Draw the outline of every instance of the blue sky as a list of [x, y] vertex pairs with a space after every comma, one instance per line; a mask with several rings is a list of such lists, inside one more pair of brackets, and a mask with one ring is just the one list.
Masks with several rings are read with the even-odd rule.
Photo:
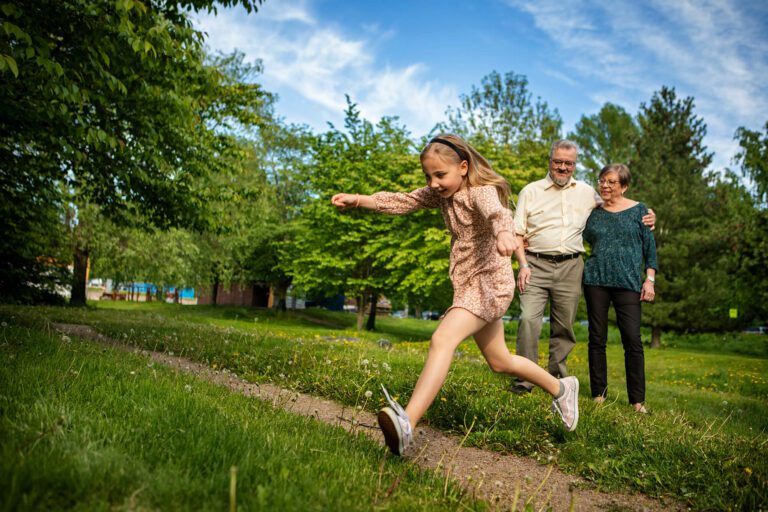
[[728, 166], [737, 148], [732, 136], [739, 126], [760, 131], [768, 118], [768, 2], [749, 0], [669, 0], [588, 2], [564, 0], [389, 1], [321, 0], [267, 0], [258, 13], [247, 14], [243, 9], [219, 9], [218, 15], [196, 15], [198, 26], [208, 34], [208, 47], [228, 53], [236, 48], [244, 52], [249, 60], [262, 59], [265, 72], [257, 80], [278, 96], [277, 113], [290, 123], [306, 124], [318, 132], [327, 129], [327, 121], [341, 127], [346, 94], [350, 95], [365, 117], [376, 122], [381, 116], [397, 116], [415, 137], [424, 135], [438, 122], [444, 120], [447, 107], [459, 105], [459, 97], [493, 70], [526, 75], [530, 91], [560, 112], [566, 133], [585, 115], [595, 114], [605, 102], [617, 103], [633, 115], [662, 85], [675, 86], [679, 97], [694, 96], [697, 113], [708, 124], [707, 147], [715, 153], [714, 169]]

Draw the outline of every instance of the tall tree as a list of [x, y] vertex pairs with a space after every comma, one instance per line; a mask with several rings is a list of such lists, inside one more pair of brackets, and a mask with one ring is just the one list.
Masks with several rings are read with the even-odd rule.
[[741, 127], [736, 132], [735, 138], [739, 141], [740, 150], [734, 161], [740, 165], [742, 176], [749, 178], [752, 187], [751, 200], [741, 200], [742, 210], [738, 216], [739, 225], [732, 231], [740, 236], [742, 243], [734, 253], [738, 255], [743, 289], [750, 292], [749, 300], [744, 301], [745, 321], [768, 322], [768, 210], [767, 206], [768, 198], [768, 122], [765, 123], [762, 133]]
[[736, 156], [736, 162], [741, 165], [742, 173], [751, 180], [755, 187], [755, 194], [758, 201], [765, 203], [768, 199], [768, 122], [766, 122], [762, 133], [741, 127], [736, 131], [735, 139], [739, 142], [740, 150]]
[[[37, 189], [27, 186], [43, 184], [50, 191], [57, 191], [59, 203], [95, 204], [113, 218], [140, 212], [155, 225], [166, 226], [201, 223], [200, 206], [205, 204], [205, 191], [195, 187], [195, 178], [221, 169], [220, 155], [232, 147], [231, 139], [224, 133], [211, 128], [212, 120], [235, 116], [246, 119], [259, 95], [258, 86], [242, 86], [235, 103], [226, 93], [228, 86], [219, 67], [205, 65], [201, 33], [194, 29], [186, 11], [190, 9], [213, 9], [213, 0], [147, 1], [75, 0], [69, 3], [50, 0], [26, 0], [5, 2], [1, 9], [3, 30], [0, 34], [0, 99], [0, 166], [3, 170], [2, 201], [9, 199], [23, 186], [26, 194], [36, 194]], [[222, 0], [221, 5], [240, 4], [251, 10], [258, 6], [259, 0]], [[75, 244], [75, 263], [87, 261], [87, 244]], [[12, 222], [21, 212], [13, 212], [3, 229], [13, 229]], [[222, 104], [237, 105], [242, 108], [222, 109]], [[72, 297], [75, 303], [84, 301], [84, 296]]]
[[586, 178], [590, 178], [592, 182], [596, 183], [599, 172], [604, 166], [613, 163], [625, 163], [635, 160], [635, 146], [639, 133], [638, 127], [634, 119], [621, 107], [607, 102], [596, 115], [582, 117], [575, 126], [575, 131], [567, 136], [579, 144], [579, 163], [586, 171]]
[[633, 197], [646, 203], [659, 213], [655, 233], [660, 268], [657, 280], [657, 304], [644, 308], [644, 317], [653, 327], [652, 346], [659, 346], [662, 328], [689, 330], [703, 330], [718, 314], [727, 317], [728, 305], [713, 299], [710, 287], [702, 284], [714, 280], [719, 284], [722, 272], [712, 263], [712, 255], [722, 251], [718, 241], [712, 235], [713, 225], [711, 216], [704, 205], [710, 204], [716, 198], [710, 185], [713, 181], [707, 170], [712, 158], [703, 143], [706, 127], [704, 121], [695, 114], [693, 97], [679, 99], [673, 88], [664, 87], [653, 95], [649, 103], [642, 105], [638, 118], [640, 130], [635, 158], [631, 163], [633, 175]]
[[525, 76], [509, 72], [503, 75], [494, 71], [481, 79], [480, 87], [473, 86], [470, 94], [460, 95], [460, 106], [448, 109], [448, 120], [447, 128], [477, 143], [485, 141], [497, 146], [515, 147], [523, 141], [550, 141], [556, 138], [560, 132], [562, 121], [556, 109], [551, 111], [547, 103], [538, 98], [534, 101], [531, 93], [528, 89], [528, 81]]
[[[344, 132], [333, 127], [327, 132], [317, 137], [311, 167], [307, 171], [312, 199], [302, 209], [303, 236], [294, 240], [286, 250], [284, 260], [296, 286], [308, 292], [327, 296], [350, 291], [358, 300], [358, 328], [363, 328], [364, 316], [379, 294], [396, 293], [399, 287], [396, 277], [398, 269], [403, 276], [402, 266], [413, 265], [416, 258], [409, 254], [398, 258], [399, 252], [424, 248], [414, 238], [414, 225], [426, 221], [428, 226], [439, 220], [437, 211], [421, 211], [405, 217], [379, 215], [372, 212], [356, 210], [340, 213], [331, 206], [330, 199], [334, 193], [343, 191], [368, 194], [381, 190], [406, 191], [417, 188], [420, 174], [418, 161], [413, 152], [413, 144], [406, 131], [387, 118], [375, 125], [361, 118], [355, 105], [348, 100]], [[374, 316], [370, 314], [368, 328], [372, 327]]]

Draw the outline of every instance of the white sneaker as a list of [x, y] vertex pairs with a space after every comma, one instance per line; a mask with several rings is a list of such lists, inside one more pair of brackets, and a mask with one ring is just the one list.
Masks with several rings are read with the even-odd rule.
[[561, 397], [553, 400], [552, 405], [552, 410], [559, 414], [565, 426], [566, 430], [571, 431], [575, 431], [579, 419], [578, 407], [579, 380], [574, 376], [559, 379], [564, 388], [564, 392]]
[[391, 398], [386, 389], [382, 385], [382, 389], [388, 402], [391, 407], [385, 407], [381, 409], [377, 416], [378, 422], [384, 436], [386, 444], [395, 455], [402, 455], [411, 443], [412, 439], [412, 428], [407, 414], [403, 408], [395, 401]]

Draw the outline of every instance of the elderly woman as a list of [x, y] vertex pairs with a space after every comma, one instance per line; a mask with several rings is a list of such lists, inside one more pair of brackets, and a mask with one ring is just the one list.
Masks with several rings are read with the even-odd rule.
[[624, 197], [632, 178], [629, 169], [625, 164], [612, 164], [603, 168], [599, 174], [598, 189], [604, 205], [592, 211], [587, 221], [583, 236], [591, 246], [591, 254], [586, 262], [583, 276], [584, 292], [587, 306], [589, 325], [588, 353], [591, 394], [596, 403], [604, 401], [607, 389], [607, 371], [606, 348], [609, 305], [613, 303], [623, 346], [628, 398], [635, 410], [644, 413], [645, 391], [644, 354], [640, 333], [641, 317], [641, 301], [651, 301], [655, 298], [654, 285], [657, 266], [655, 241], [649, 228], [641, 220], [648, 210], [645, 205]]

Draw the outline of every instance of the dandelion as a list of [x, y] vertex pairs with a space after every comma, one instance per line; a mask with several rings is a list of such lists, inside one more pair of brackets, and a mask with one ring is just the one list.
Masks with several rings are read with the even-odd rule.
[[7, 327], [8, 323], [7, 325], [7, 322], [3, 321], [1, 325], [3, 326], [1, 327]]
[[191, 392], [192, 390], [192, 386], [190, 384], [186, 384], [184, 387], [185, 391], [187, 392]]
[[328, 365], [331, 365], [332, 363], [332, 361], [330, 359], [326, 359], [325, 363]]
[[363, 359], [361, 363], [363, 366], [367, 366], [369, 364], [369, 360], [367, 359]]
[[288, 365], [293, 365], [293, 360], [288, 360]]
[[70, 337], [66, 335], [62, 335], [61, 340], [66, 343], [70, 343], [71, 342], [71, 338]]
[[364, 394], [365, 398], [369, 399], [371, 398], [373, 394], [372, 391], [368, 390], [366, 390]]
[[130, 371], [130, 375], [136, 375], [136, 372], [134, 371]]
[[382, 364], [382, 368], [387, 372], [391, 372], [391, 368], [389, 364], [385, 362], [383, 363]]
[[744, 470], [747, 475], [751, 475], [752, 473], [752, 469], [748, 467], [746, 467], [745, 470]]

